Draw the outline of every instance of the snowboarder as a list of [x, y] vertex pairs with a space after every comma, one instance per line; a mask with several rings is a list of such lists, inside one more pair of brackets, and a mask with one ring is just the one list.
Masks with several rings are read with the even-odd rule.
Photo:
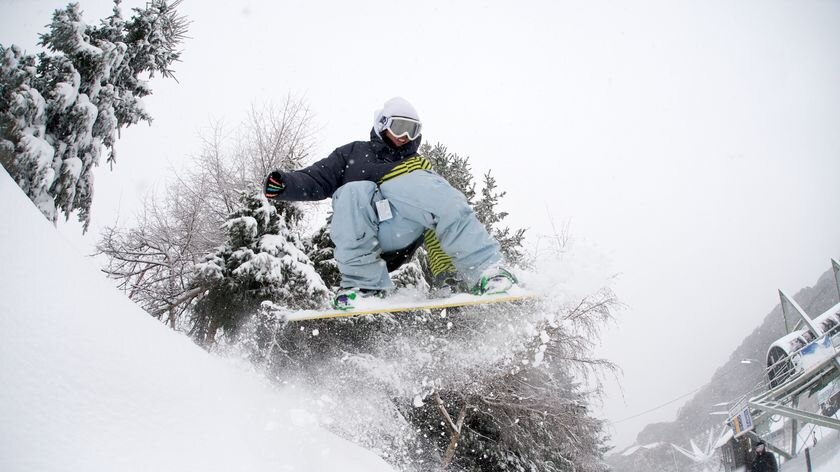
[[418, 154], [422, 125], [416, 109], [404, 98], [396, 97], [387, 101], [382, 109], [376, 111], [369, 141], [356, 141], [337, 148], [327, 157], [303, 169], [291, 172], [274, 171], [265, 179], [266, 198], [288, 201], [313, 201], [332, 197], [331, 238], [335, 245], [335, 256], [341, 276], [340, 288], [333, 297], [333, 307], [344, 310], [352, 309], [355, 298], [370, 296], [384, 297], [394, 287], [388, 272], [408, 260], [419, 245], [425, 243], [434, 275], [453, 269], [475, 294], [503, 293], [516, 283], [516, 278], [503, 267], [499, 245], [477, 218], [463, 194], [432, 170], [430, 162]]
[[764, 441], [759, 441], [755, 448], [755, 454], [750, 467], [750, 472], [778, 472], [778, 466], [775, 458], [772, 453], [766, 451], [766, 447]]

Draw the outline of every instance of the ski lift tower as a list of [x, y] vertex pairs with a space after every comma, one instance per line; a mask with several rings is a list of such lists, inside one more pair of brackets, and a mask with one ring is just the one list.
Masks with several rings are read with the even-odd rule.
[[[813, 319], [790, 297], [780, 290], [781, 305], [788, 334], [772, 344], [767, 354], [768, 390], [746, 400], [746, 406], [730, 419], [736, 426], [736, 437], [745, 434], [755, 440], [763, 439], [755, 432], [754, 426], [767, 422], [775, 415], [786, 418], [791, 426], [791, 434], [782, 447], [766, 442], [767, 448], [790, 460], [797, 454], [797, 437], [801, 425], [810, 424], [840, 430], [840, 420], [830, 416], [834, 411], [812, 412], [800, 408], [800, 397], [804, 394], [810, 395], [820, 391], [840, 376], [840, 302]], [[840, 298], [840, 263], [831, 259], [836, 289]], [[790, 321], [799, 318], [791, 330]], [[746, 422], [751, 423], [747, 429], [742, 428]]]

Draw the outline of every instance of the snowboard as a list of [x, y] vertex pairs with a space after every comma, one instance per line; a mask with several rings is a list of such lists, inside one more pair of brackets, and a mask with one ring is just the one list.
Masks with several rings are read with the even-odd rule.
[[459, 293], [443, 298], [428, 298], [418, 293], [408, 292], [398, 292], [386, 298], [362, 298], [355, 301], [356, 306], [352, 309], [343, 311], [332, 308], [325, 310], [304, 310], [288, 313], [285, 318], [289, 321], [298, 321], [322, 319], [351, 317], [392, 313], [399, 313], [430, 310], [441, 310], [449, 308], [519, 302], [535, 298], [537, 295], [520, 287], [515, 287], [507, 292], [488, 295], [475, 295], [464, 293]]

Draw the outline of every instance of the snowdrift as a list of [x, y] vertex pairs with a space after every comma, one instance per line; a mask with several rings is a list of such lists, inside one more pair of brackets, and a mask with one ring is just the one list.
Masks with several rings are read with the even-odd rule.
[[5, 171], [0, 169], [0, 362], [0, 471], [220, 471], [243, 470], [383, 471], [392, 469], [378, 457], [319, 428], [312, 414], [296, 407], [295, 396], [277, 391], [252, 372], [204, 352], [185, 337], [159, 324], [113, 287], [92, 264], [80, 257], [29, 201]]

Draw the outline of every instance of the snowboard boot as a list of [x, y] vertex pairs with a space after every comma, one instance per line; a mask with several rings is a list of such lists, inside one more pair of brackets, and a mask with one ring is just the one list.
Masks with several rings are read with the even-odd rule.
[[443, 272], [435, 277], [431, 284], [429, 292], [429, 298], [436, 299], [441, 299], [449, 297], [458, 293], [464, 293], [469, 291], [469, 290], [465, 283], [460, 279], [456, 273]]
[[344, 311], [354, 309], [354, 301], [358, 298], [365, 298], [370, 297], [385, 298], [386, 294], [385, 290], [353, 288], [340, 288], [336, 293], [333, 299], [332, 304], [335, 309]]
[[512, 273], [505, 269], [497, 266], [494, 266], [484, 270], [478, 282], [472, 289], [473, 294], [480, 295], [487, 295], [505, 293], [519, 282]]

